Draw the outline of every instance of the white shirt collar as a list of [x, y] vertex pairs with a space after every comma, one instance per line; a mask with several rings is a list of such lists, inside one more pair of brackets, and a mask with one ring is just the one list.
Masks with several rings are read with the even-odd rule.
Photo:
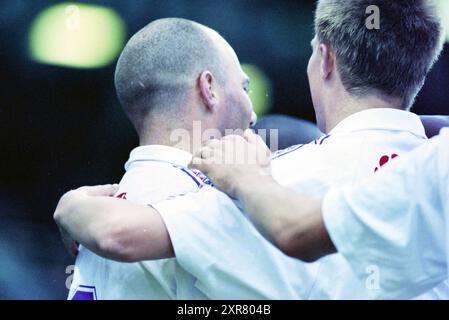
[[349, 133], [357, 131], [374, 130], [408, 131], [421, 138], [427, 138], [424, 127], [419, 116], [411, 112], [396, 109], [386, 108], [376, 108], [374, 109], [368, 109], [352, 114], [340, 122], [335, 128], [331, 130], [330, 135], [338, 133]]
[[161, 145], [147, 145], [137, 147], [131, 151], [130, 156], [128, 160], [125, 165], [125, 170], [128, 170], [132, 164], [141, 161], [156, 161], [167, 162], [176, 165], [187, 167], [192, 158], [192, 154], [177, 148]]

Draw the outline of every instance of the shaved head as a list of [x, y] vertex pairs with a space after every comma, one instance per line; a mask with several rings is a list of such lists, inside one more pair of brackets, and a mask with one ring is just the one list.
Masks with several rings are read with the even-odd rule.
[[117, 64], [115, 75], [115, 86], [119, 100], [128, 116], [138, 131], [142, 128], [143, 122], [149, 114], [167, 112], [173, 113], [195, 86], [197, 78], [205, 70], [211, 71], [219, 85], [224, 85], [226, 79], [223, 60], [223, 53], [224, 47], [231, 47], [215, 31], [192, 21], [176, 18], [167, 18], [154, 21], [143, 28], [130, 39], [121, 54]]

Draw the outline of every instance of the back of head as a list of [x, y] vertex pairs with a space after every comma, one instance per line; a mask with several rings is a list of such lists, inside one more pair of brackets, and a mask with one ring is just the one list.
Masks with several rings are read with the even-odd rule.
[[[423, 84], [427, 74], [438, 57], [443, 45], [443, 33], [441, 24], [434, 1], [429, 0], [319, 0], [315, 20], [315, 30], [319, 43], [330, 44], [335, 53], [339, 73], [345, 89], [351, 94], [357, 96], [372, 94], [402, 99], [404, 109], [410, 108], [416, 96]], [[379, 22], [378, 28], [367, 25], [367, 21], [372, 8], [378, 8]]]
[[186, 95], [195, 85], [195, 81], [200, 73], [204, 70], [210, 70], [216, 77], [219, 82], [224, 80], [223, 72], [221, 68], [219, 52], [211, 36], [212, 30], [192, 21], [178, 18], [168, 18], [153, 21], [135, 34], [127, 43], [118, 61], [115, 74], [115, 86], [119, 100], [128, 116], [138, 131], [142, 128], [143, 122], [152, 113], [171, 113], [173, 117], [177, 117], [177, 108], [182, 102]]

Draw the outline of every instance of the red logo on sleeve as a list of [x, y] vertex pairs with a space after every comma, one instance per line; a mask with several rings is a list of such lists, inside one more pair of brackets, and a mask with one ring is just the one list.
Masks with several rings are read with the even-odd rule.
[[392, 160], [399, 156], [396, 154], [392, 154], [391, 156], [385, 155], [380, 158], [379, 162], [379, 166], [375, 168], [374, 172], [377, 172], [379, 169], [385, 165], [391, 160]]
[[126, 194], [128, 193], [124, 192], [119, 194], [115, 197], [117, 198], [126, 200]]

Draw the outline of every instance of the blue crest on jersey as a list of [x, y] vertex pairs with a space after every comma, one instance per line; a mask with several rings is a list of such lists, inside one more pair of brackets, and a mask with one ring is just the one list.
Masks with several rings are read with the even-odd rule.
[[74, 294], [71, 299], [72, 300], [97, 300], [97, 297], [96, 290], [95, 286], [91, 286], [79, 285], [76, 289]]
[[199, 178], [204, 185], [208, 185], [214, 187], [214, 186], [211, 180], [204, 174], [200, 171], [196, 169], [192, 169], [191, 171], [195, 174], [195, 176]]

